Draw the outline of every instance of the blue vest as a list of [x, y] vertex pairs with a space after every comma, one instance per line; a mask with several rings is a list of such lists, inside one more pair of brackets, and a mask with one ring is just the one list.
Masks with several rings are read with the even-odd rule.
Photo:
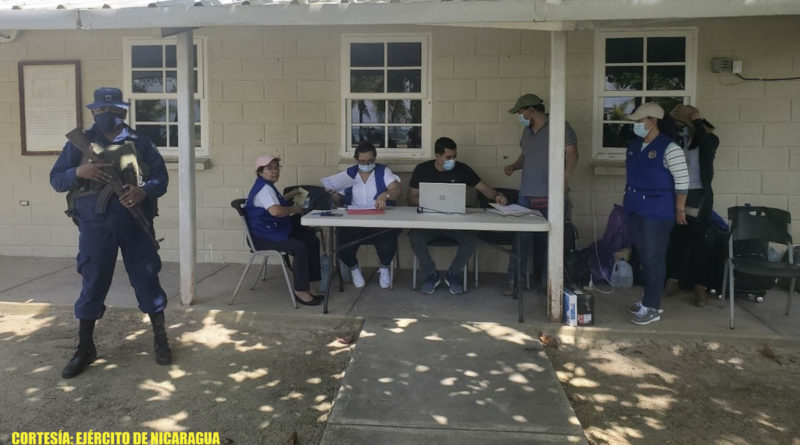
[[674, 180], [670, 172], [664, 165], [664, 156], [666, 149], [672, 140], [666, 135], [661, 133], [642, 151], [643, 139], [637, 138], [629, 143], [627, 150], [626, 164], [627, 180], [624, 198], [624, 209], [626, 213], [634, 213], [645, 218], [671, 220], [675, 219], [675, 201]]
[[[380, 164], [376, 164], [374, 170], [376, 187], [377, 193], [373, 196], [373, 200], [376, 200], [379, 195], [387, 190], [384, 179], [385, 165]], [[344, 202], [345, 205], [350, 205], [352, 201], [352, 187], [345, 189]], [[346, 170], [346, 172], [351, 178], [355, 179], [359, 169], [358, 165], [354, 165]], [[395, 201], [387, 200], [387, 205], [396, 205]]]
[[276, 217], [270, 214], [265, 208], [254, 206], [253, 202], [255, 197], [265, 186], [270, 187], [274, 190], [278, 198], [280, 205], [285, 206], [290, 205], [278, 191], [272, 182], [266, 181], [262, 177], [258, 176], [248, 196], [244, 209], [246, 213], [247, 223], [253, 236], [263, 239], [273, 241], [285, 241], [289, 236], [292, 230], [292, 221], [289, 216], [281, 217]]

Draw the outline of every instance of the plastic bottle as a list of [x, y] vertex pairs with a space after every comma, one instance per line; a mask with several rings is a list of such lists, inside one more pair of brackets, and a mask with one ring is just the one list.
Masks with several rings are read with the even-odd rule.
[[616, 288], [631, 288], [633, 285], [633, 274], [632, 267], [624, 259], [620, 259], [614, 264], [611, 276], [611, 284]]

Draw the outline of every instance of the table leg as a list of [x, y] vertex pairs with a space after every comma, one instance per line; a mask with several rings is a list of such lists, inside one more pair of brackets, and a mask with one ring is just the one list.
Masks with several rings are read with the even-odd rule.
[[515, 296], [518, 300], [518, 320], [521, 324], [523, 322], [524, 306], [523, 301], [522, 282], [523, 272], [521, 268], [521, 259], [523, 254], [522, 237], [522, 232], [516, 232], [515, 236], [518, 249], [516, 260], [516, 275]]
[[330, 292], [332, 285], [332, 280], [334, 271], [338, 269], [338, 246], [335, 245], [335, 238], [336, 227], [331, 227], [331, 230], [329, 232], [329, 244], [332, 248], [331, 252], [332, 252], [330, 260], [331, 262], [331, 267], [329, 271], [328, 284], [325, 293], [323, 305], [323, 313], [326, 314], [328, 313], [328, 304]]

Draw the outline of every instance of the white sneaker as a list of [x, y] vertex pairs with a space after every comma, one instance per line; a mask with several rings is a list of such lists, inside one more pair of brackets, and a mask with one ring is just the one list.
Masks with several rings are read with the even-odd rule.
[[363, 276], [358, 266], [354, 266], [350, 271], [353, 284], [357, 288], [361, 288], [365, 286], [365, 281]]
[[386, 289], [391, 287], [391, 270], [387, 267], [379, 267], [379, 284], [381, 288]]

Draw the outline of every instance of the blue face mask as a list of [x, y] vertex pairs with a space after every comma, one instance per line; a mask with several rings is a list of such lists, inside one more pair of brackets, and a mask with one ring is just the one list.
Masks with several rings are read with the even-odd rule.
[[446, 171], [450, 171], [451, 170], [455, 167], [456, 162], [457, 161], [453, 159], [451, 160], [445, 160], [443, 165], [443, 169]]
[[373, 163], [369, 164], [363, 165], [365, 164], [359, 164], [358, 167], [360, 171], [369, 173], [370, 172], [375, 168], [375, 163]]
[[633, 124], [633, 132], [638, 136], [642, 138], [645, 138], [649, 132], [646, 128], [645, 124], [644, 122], [640, 123], [639, 124], [638, 122]]
[[522, 113], [517, 115], [518, 122], [519, 122], [521, 126], [525, 127], [529, 126], [529, 120], [525, 119]]
[[122, 118], [118, 117], [118, 114], [111, 112], [105, 112], [94, 116], [94, 121], [98, 129], [103, 132], [108, 133], [112, 132], [120, 125], [125, 121]]

